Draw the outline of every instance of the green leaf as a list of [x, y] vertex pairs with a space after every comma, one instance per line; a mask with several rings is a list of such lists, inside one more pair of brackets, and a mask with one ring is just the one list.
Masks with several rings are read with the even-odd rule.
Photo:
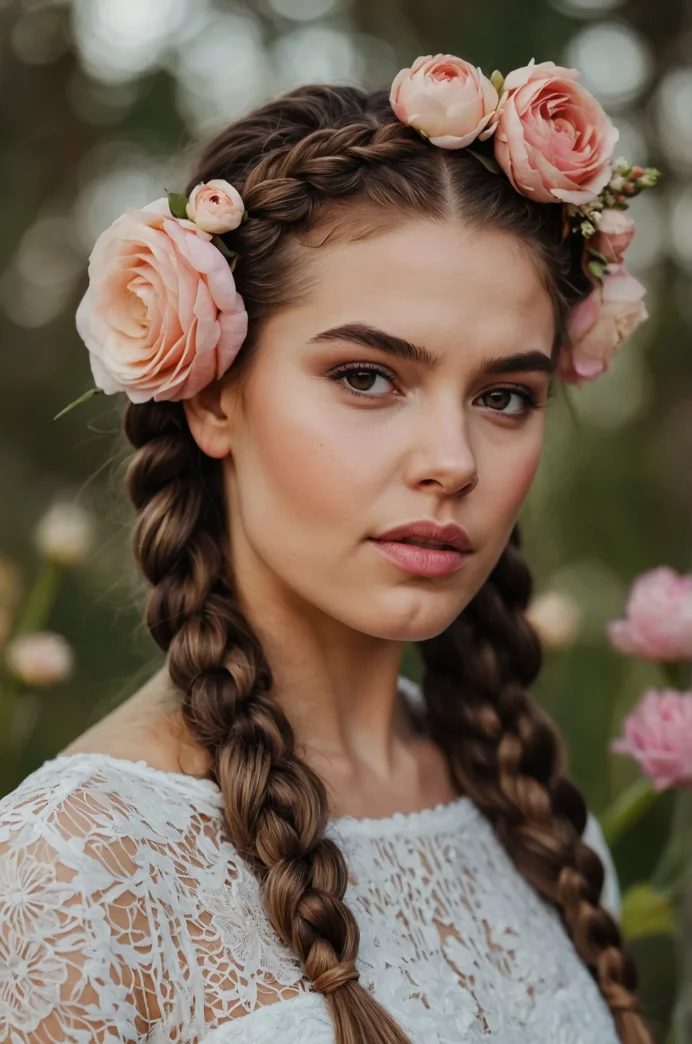
[[94, 387], [90, 389], [85, 393], [62, 409], [58, 414], [54, 416], [53, 420], [57, 420], [76, 406], [86, 401], [96, 394], [102, 394], [102, 389]]
[[596, 279], [600, 281], [603, 279], [604, 273], [604, 266], [599, 260], [594, 259], [588, 261], [586, 266], [589, 273]]
[[212, 237], [212, 242], [221, 252], [227, 259], [234, 259], [237, 255], [238, 252], [230, 250], [224, 241], [218, 236], [216, 235]]
[[587, 246], [586, 248], [589, 254], [595, 258], [605, 266], [608, 262], [607, 258], [600, 252], [596, 250], [592, 247]]
[[186, 208], [188, 201], [188, 197], [182, 194], [172, 192], [168, 192], [168, 200], [169, 206], [172, 216], [181, 219], [187, 218]]
[[491, 173], [498, 174], [502, 174], [502, 169], [494, 158], [486, 155], [468, 147], [467, 150], [470, 153], [484, 165]]
[[241, 223], [245, 222], [248, 219], [249, 215], [247, 210], [244, 210], [243, 215], [241, 221]]
[[656, 890], [649, 883], [643, 882], [631, 886], [624, 894], [622, 907], [621, 926], [624, 936], [629, 939], [658, 935], [673, 935], [675, 930], [675, 921], [673, 905], [669, 896]]
[[499, 70], [494, 70], [490, 77], [490, 81], [496, 89], [499, 95], [503, 94], [504, 84], [504, 77]]

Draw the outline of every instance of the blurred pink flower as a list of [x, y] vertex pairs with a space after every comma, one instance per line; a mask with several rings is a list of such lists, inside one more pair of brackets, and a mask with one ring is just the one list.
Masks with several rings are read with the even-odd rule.
[[74, 656], [71, 646], [64, 637], [56, 633], [46, 631], [19, 635], [11, 640], [5, 648], [5, 658], [9, 670], [26, 685], [41, 687], [54, 685], [66, 679], [72, 674], [74, 667]]
[[659, 567], [643, 574], [637, 578], [631, 589], [626, 608], [626, 619], [611, 621], [606, 624], [607, 632], [613, 646], [620, 651], [648, 660], [663, 661], [692, 660], [692, 574], [681, 576], [669, 567]]
[[656, 690], [652, 689], [646, 691], [634, 710], [624, 721], [623, 736], [612, 741], [610, 748], [613, 753], [628, 755], [634, 758], [659, 791], [672, 786], [692, 787], [692, 691], [682, 692], [671, 689]]

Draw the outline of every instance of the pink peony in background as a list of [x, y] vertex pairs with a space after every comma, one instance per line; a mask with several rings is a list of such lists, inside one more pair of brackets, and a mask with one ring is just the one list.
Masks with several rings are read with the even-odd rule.
[[633, 220], [626, 212], [613, 208], [606, 208], [601, 212], [597, 228], [597, 232], [594, 236], [589, 238], [588, 246], [601, 253], [610, 263], [621, 263], [626, 249], [630, 245], [635, 233], [635, 224]]
[[611, 621], [606, 625], [611, 644], [620, 651], [648, 660], [665, 661], [692, 660], [692, 574], [681, 576], [668, 567], [660, 567], [643, 574], [633, 583], [626, 607], [626, 619]]
[[608, 370], [613, 356], [648, 316], [643, 297], [646, 291], [644, 286], [621, 266], [611, 266], [603, 280], [603, 286], [597, 285], [589, 296], [578, 303], [571, 312], [568, 329], [568, 344], [563, 347], [558, 358], [557, 374], [565, 381], [580, 386], [582, 379], [592, 380]]
[[628, 755], [634, 758], [659, 791], [672, 786], [692, 787], [692, 692], [681, 692], [671, 689], [656, 690], [652, 689], [646, 692], [633, 711], [624, 721], [623, 736], [612, 741], [610, 749], [614, 753]]
[[394, 78], [390, 93], [390, 103], [398, 119], [411, 126], [437, 146], [450, 149], [457, 149], [471, 144], [488, 125], [499, 99], [497, 89], [480, 70], [462, 59], [448, 54], [419, 56], [411, 67], [400, 70]]
[[172, 217], [167, 198], [160, 198], [139, 211], [130, 208], [99, 236], [89, 258], [89, 286], [76, 311], [77, 328], [89, 351], [91, 368], [96, 385], [109, 395], [123, 390], [133, 403], [190, 398], [228, 369], [246, 336], [248, 318], [229, 265], [221, 251], [211, 243], [211, 235], [189, 220]]
[[244, 212], [244, 203], [239, 193], [230, 183], [223, 179], [213, 179], [206, 183], [202, 182], [195, 186], [190, 195], [186, 208], [187, 217], [207, 233], [220, 234], [233, 230], [241, 223]]
[[593, 201], [609, 181], [612, 172], [611, 159], [619, 133], [595, 97], [578, 83], [579, 71], [546, 62], [536, 65], [533, 61], [528, 65], [510, 72], [504, 82], [504, 90], [490, 126], [495, 126], [494, 149], [496, 159], [518, 191], [540, 202], [581, 204]]

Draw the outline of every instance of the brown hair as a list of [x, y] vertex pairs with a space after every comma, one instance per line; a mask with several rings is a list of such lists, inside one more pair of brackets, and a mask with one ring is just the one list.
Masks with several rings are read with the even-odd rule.
[[[190, 433], [180, 403], [127, 404], [124, 429], [135, 450], [128, 469], [128, 489], [139, 516], [134, 534], [135, 555], [151, 586], [146, 609], [147, 627], [167, 657], [170, 678], [180, 691], [185, 722], [212, 758], [211, 774], [222, 791], [228, 837], [260, 878], [267, 915], [280, 938], [299, 955], [314, 987], [328, 995], [338, 1044], [405, 1044], [405, 1034], [357, 978], [358, 926], [344, 899], [348, 873], [342, 852], [324, 835], [329, 806], [323, 781], [296, 753], [291, 725], [272, 697], [272, 674], [258, 638], [242, 612], [230, 572], [220, 464], [200, 451]], [[562, 240], [561, 207], [535, 203], [516, 193], [505, 177], [491, 172], [468, 151], [436, 148], [393, 116], [386, 91], [370, 93], [349, 86], [306, 85], [273, 100], [233, 123], [209, 143], [188, 184], [224, 177], [240, 191], [250, 218], [224, 238], [240, 255], [234, 274], [249, 314], [248, 335], [232, 368], [239, 377], [254, 355], [263, 318], [304, 292], [301, 264], [292, 264], [294, 247], [315, 232], [359, 238], [412, 217], [444, 221], [456, 216], [475, 227], [505, 229], [526, 245], [554, 302], [556, 348], [563, 336], [568, 307], [587, 290], [573, 237]], [[485, 814], [520, 871], [560, 914], [578, 953], [587, 964], [611, 1010], [622, 1044], [649, 1044], [653, 1037], [637, 1007], [635, 969], [617, 924], [599, 902], [604, 875], [601, 859], [581, 840], [588, 814], [582, 794], [563, 774], [564, 755], [557, 729], [526, 692], [542, 665], [539, 641], [523, 615], [532, 592], [517, 530], [479, 593], [441, 635], [418, 643], [424, 664], [423, 690], [432, 734], [448, 759], [454, 779]]]

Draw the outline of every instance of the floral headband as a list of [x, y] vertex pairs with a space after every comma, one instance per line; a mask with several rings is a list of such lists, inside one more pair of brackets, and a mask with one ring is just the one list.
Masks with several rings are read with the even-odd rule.
[[[631, 198], [658, 182], [660, 171], [630, 165], [625, 159], [612, 160], [619, 133], [594, 96], [578, 83], [579, 71], [545, 62], [486, 77], [480, 70], [454, 55], [421, 56], [394, 76], [389, 99], [395, 116], [435, 146], [448, 149], [465, 148], [500, 177], [503, 171], [517, 192], [538, 202], [562, 206], [563, 236], [580, 235], [584, 243], [582, 263], [594, 289], [571, 310], [566, 341], [557, 358], [557, 376], [576, 387], [608, 370], [612, 356], [648, 316], [643, 300], [645, 289], [625, 268], [622, 260], [636, 228], [626, 212]], [[224, 179], [197, 184], [189, 197], [171, 192], [140, 210], [130, 208], [98, 237], [89, 259], [89, 286], [76, 311], [76, 327], [88, 350], [95, 387], [63, 409], [55, 419], [94, 394], [124, 391], [132, 402], [186, 400], [228, 370], [246, 337], [248, 316], [232, 275], [239, 255], [221, 238], [248, 218], [240, 193]]]

